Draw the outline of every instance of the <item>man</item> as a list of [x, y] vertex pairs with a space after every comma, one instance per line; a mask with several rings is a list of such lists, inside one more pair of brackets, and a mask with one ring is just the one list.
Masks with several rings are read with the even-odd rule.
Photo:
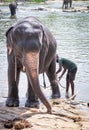
[[[66, 97], [69, 97], [68, 93], [69, 87], [69, 85], [71, 85], [72, 95], [73, 97], [74, 93], [74, 83], [75, 77], [77, 70], [77, 65], [71, 61], [67, 59], [63, 58], [59, 59], [58, 54], [57, 56], [56, 59], [57, 57], [56, 62], [59, 63], [59, 68], [56, 73], [57, 75], [60, 71], [61, 72], [62, 70], [62, 72], [61, 75], [60, 74], [59, 80], [62, 78], [66, 71], [67, 69], [68, 73], [67, 71], [66, 82]], [[62, 67], [64, 69], [63, 72], [62, 69]]]

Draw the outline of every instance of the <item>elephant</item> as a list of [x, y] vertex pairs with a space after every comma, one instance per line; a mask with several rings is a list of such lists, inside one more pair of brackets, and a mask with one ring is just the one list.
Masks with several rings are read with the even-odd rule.
[[39, 106], [39, 100], [37, 99], [40, 99], [47, 109], [47, 112], [51, 113], [51, 109], [52, 109], [50, 104], [46, 98], [40, 87], [39, 78], [39, 74], [46, 72], [47, 75], [50, 83], [51, 84], [52, 94], [52, 98], [60, 98], [61, 94], [60, 93], [60, 89], [58, 85], [56, 73], [56, 56], [57, 44], [56, 40], [52, 34], [46, 26], [40, 22], [40, 20], [35, 17], [31, 16], [29, 16], [19, 21], [13, 26], [9, 28], [6, 32], [6, 42], [7, 50], [8, 70], [8, 96], [6, 102], [6, 106], [11, 107], [15, 107], [19, 106], [18, 84], [19, 82], [20, 71], [24, 71], [26, 73], [27, 77], [28, 84], [27, 93], [27, 99], [25, 105], [25, 107], [37, 107], [38, 104]]
[[16, 13], [17, 5], [18, 5], [17, 2], [13, 2], [9, 4], [10, 14], [11, 12], [11, 17], [15, 17]]
[[72, 7], [72, 0], [63, 0], [63, 3], [62, 8], [68, 9], [68, 3], [70, 8]]

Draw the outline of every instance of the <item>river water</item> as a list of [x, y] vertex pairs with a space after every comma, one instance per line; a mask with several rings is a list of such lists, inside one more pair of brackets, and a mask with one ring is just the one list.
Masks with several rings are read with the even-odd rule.
[[[19, 3], [17, 13], [17, 18], [15, 19], [10, 19], [10, 14], [8, 6], [0, 6], [0, 11], [1, 9], [2, 13], [0, 13], [0, 103], [5, 102], [7, 95], [8, 91], [7, 74], [7, 69], [8, 65], [7, 63], [6, 48], [5, 39], [6, 41], [5, 34], [6, 30], [11, 26], [17, 21], [27, 16], [35, 16], [38, 18], [48, 27], [55, 37], [58, 43], [57, 52], [60, 57], [64, 57], [73, 61], [77, 64], [78, 68], [78, 69], [75, 81], [75, 91], [77, 95], [75, 99], [80, 101], [89, 102], [89, 13], [83, 12], [62, 12], [61, 8], [62, 4], [62, 2], [50, 2], [52, 3], [41, 4], [21, 3]], [[24, 104], [24, 100], [26, 100], [26, 96], [27, 84], [26, 76], [25, 74], [21, 72], [21, 74], [19, 86], [19, 93], [20, 99], [22, 104]], [[48, 88], [44, 89], [42, 88], [47, 98], [49, 98], [51, 93], [50, 86], [47, 77], [45, 77], [46, 79], [46, 85], [49, 86]], [[78, 3], [73, 2], [73, 6], [85, 6], [89, 5], [89, 3], [87, 2], [76, 2]], [[61, 97], [65, 98], [65, 89], [64, 89], [59, 86], [61, 91]], [[62, 80], [60, 82], [64, 87], [65, 85], [65, 75]], [[41, 74], [40, 76], [40, 83], [42, 87], [43, 85], [43, 79]], [[48, 10], [39, 11], [38, 8], [42, 8], [44, 7]]]

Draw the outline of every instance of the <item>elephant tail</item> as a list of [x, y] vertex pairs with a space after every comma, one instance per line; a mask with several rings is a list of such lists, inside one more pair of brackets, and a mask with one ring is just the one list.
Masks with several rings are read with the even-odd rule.
[[15, 80], [16, 82], [17, 74], [17, 59], [15, 55]]
[[44, 88], [46, 88], [45, 76], [43, 72], [43, 80]]

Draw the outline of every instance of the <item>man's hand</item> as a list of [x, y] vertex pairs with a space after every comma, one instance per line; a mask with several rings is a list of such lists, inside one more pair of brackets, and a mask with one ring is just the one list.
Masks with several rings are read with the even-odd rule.
[[64, 69], [60, 77], [59, 76], [59, 81], [60, 81], [66, 71], [66, 69]]
[[59, 82], [61, 80], [62, 76], [58, 77], [59, 78]]

